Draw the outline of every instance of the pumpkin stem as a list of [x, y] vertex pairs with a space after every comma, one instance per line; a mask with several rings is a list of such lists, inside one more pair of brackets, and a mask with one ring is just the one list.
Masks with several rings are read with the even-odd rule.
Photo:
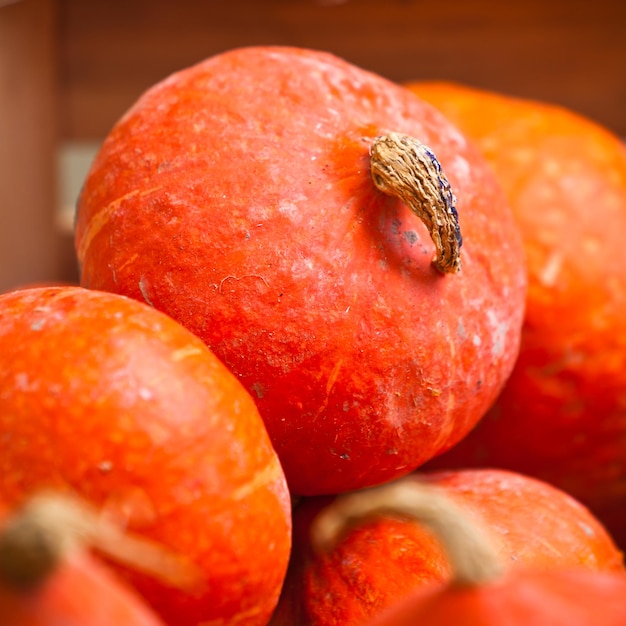
[[200, 581], [199, 574], [193, 566], [167, 551], [162, 547], [146, 539], [131, 535], [102, 518], [97, 511], [85, 502], [65, 494], [44, 492], [32, 497], [22, 508], [6, 519], [0, 528], [0, 580], [6, 585], [18, 590], [27, 591], [35, 589], [48, 578], [63, 559], [74, 551], [86, 548], [93, 548], [112, 560], [147, 574], [165, 583], [176, 587], [189, 589]]
[[316, 516], [311, 526], [311, 539], [314, 550], [321, 552], [329, 551], [351, 527], [372, 517], [386, 514], [407, 516], [428, 527], [444, 547], [452, 568], [452, 583], [457, 585], [472, 586], [483, 584], [500, 578], [503, 568], [495, 548], [457, 505], [439, 490], [412, 477], [378, 487], [340, 495]]
[[376, 187], [384, 193], [399, 198], [425, 224], [436, 247], [436, 255], [432, 263], [441, 273], [454, 273], [460, 270], [460, 250], [462, 242], [455, 196], [438, 160], [432, 151], [418, 140], [410, 136], [396, 133], [390, 133], [375, 139], [371, 147], [370, 164], [373, 181]]

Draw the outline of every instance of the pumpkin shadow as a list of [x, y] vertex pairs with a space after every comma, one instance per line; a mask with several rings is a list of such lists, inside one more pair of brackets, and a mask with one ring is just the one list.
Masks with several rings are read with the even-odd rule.
[[426, 227], [402, 201], [384, 194], [375, 188], [368, 175], [367, 188], [367, 197], [362, 204], [363, 218], [362, 227], [372, 247], [376, 249], [378, 266], [384, 271], [401, 274], [412, 282], [432, 286], [442, 279], [442, 274], [435, 267], [432, 261], [435, 257], [436, 249]]
[[419, 283], [432, 284], [440, 280], [442, 275], [434, 266], [432, 262], [436, 253], [435, 246], [425, 225], [401, 200], [387, 195], [376, 188], [370, 174], [370, 146], [377, 133], [375, 129], [363, 129], [358, 138], [341, 137], [331, 153], [335, 156], [333, 166], [335, 178], [350, 197], [355, 222], [361, 230], [376, 264], [384, 271], [397, 272]]

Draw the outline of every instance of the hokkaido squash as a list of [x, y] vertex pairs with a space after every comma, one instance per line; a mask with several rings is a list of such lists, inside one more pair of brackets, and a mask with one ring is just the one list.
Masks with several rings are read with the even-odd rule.
[[104, 142], [85, 181], [78, 204], [75, 239], [82, 286], [127, 295], [164, 311], [202, 339], [253, 395], [295, 495], [335, 493], [379, 483], [407, 473], [463, 437], [494, 401], [517, 356], [526, 282], [526, 270], [520, 238], [498, 183], [482, 157], [442, 115], [404, 88], [324, 52], [285, 47], [249, 47], [228, 51], [177, 72], [151, 88], [121, 117]]
[[[271, 626], [358, 626], [417, 587], [450, 580], [451, 568], [445, 552], [428, 527], [391, 509], [374, 517], [354, 518], [330, 551], [314, 552], [315, 537], [311, 538], [311, 527], [316, 517], [333, 505], [333, 497], [304, 498], [294, 510], [294, 544], [289, 569], [278, 607], [271, 621]], [[438, 489], [454, 502], [467, 518], [480, 527], [493, 546], [499, 560], [512, 569], [531, 566], [537, 568], [581, 568], [593, 571], [625, 573], [623, 556], [604, 527], [584, 506], [563, 491], [536, 479], [504, 470], [477, 469], [442, 472], [421, 472], [396, 482], [412, 484], [416, 481]]]
[[525, 626], [529, 624], [557, 626], [620, 626], [626, 622], [626, 577], [623, 573], [599, 572], [581, 568], [556, 567], [544, 568], [528, 565], [523, 567], [509, 568], [501, 562], [494, 547], [480, 527], [473, 523], [449, 497], [428, 485], [406, 482], [381, 487], [369, 493], [346, 494], [335, 501], [317, 517], [314, 523], [319, 550], [329, 550], [349, 525], [359, 519], [389, 511], [402, 512], [429, 526], [447, 553], [452, 569], [450, 581], [418, 586], [404, 597], [361, 623], [370, 626], [477, 626]]
[[96, 545], [110, 557], [121, 557], [123, 562], [152, 572], [157, 576], [165, 576], [168, 583], [190, 581], [186, 571], [174, 572], [180, 565], [158, 547], [129, 535], [122, 529], [103, 522], [97, 512], [73, 497], [55, 493], [38, 493], [17, 510], [10, 510], [0, 504], [0, 612], [3, 626], [164, 626], [164, 622], [149, 608], [143, 598], [130, 588], [90, 551]]
[[619, 138], [592, 120], [558, 106], [446, 83], [411, 83], [410, 89], [435, 105], [479, 147], [489, 161], [505, 191], [523, 236], [529, 269], [529, 286], [519, 359], [503, 391], [487, 417], [461, 445], [437, 460], [437, 467], [454, 467], [494, 465], [534, 475], [563, 488], [592, 509], [624, 547], [626, 543], [626, 297], [626, 146]]
[[254, 401], [237, 380], [198, 338], [169, 317], [140, 302], [122, 296], [76, 287], [29, 288], [0, 295], [0, 494], [9, 507], [18, 504], [40, 489], [70, 490], [101, 510], [103, 516], [160, 545], [200, 573], [192, 590], [180, 589], [127, 567], [115, 567], [148, 601], [167, 623], [183, 626], [218, 620], [253, 625], [265, 624], [277, 601], [287, 565], [291, 541], [290, 501], [285, 478]]

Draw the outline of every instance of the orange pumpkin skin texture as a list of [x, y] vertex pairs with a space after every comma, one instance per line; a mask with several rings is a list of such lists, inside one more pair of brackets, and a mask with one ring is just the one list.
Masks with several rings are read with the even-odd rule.
[[[59, 547], [70, 535], [75, 540], [70, 529], [63, 535], [62, 525], [42, 524], [41, 519], [33, 528], [33, 515], [28, 520], [22, 517], [21, 524], [13, 525], [12, 539], [7, 539], [7, 529], [11, 520], [11, 509], [0, 501], [0, 614], [3, 626], [109, 626], [116, 624], [127, 626], [165, 626], [164, 622], [149, 608], [141, 597], [85, 548], [77, 544], [71, 550], [65, 551]], [[17, 560], [22, 565], [12, 570]]]
[[[302, 49], [253, 47], [230, 51], [177, 73], [147, 91], [111, 130], [86, 179], [77, 212], [76, 243], [83, 286], [120, 293], [148, 303], [172, 316], [204, 341], [254, 396], [293, 492], [304, 496], [334, 493], [374, 484], [405, 474], [464, 436], [495, 398], [517, 355], [526, 280], [521, 244], [505, 200], [485, 161], [442, 116], [407, 90], [327, 54]], [[375, 137], [390, 131], [412, 135], [434, 150], [455, 192], [463, 239], [460, 273], [442, 276], [433, 266], [434, 246], [423, 224], [400, 202], [376, 190], [370, 172], [369, 150]]]
[[0, 586], [0, 611], [3, 626], [110, 626], [114, 625], [127, 626], [165, 626], [164, 622], [146, 606], [142, 598], [130, 589], [105, 566], [86, 553], [77, 553], [59, 567], [49, 581], [40, 589], [25, 596]]
[[446, 558], [431, 534], [417, 524], [390, 517], [371, 521], [353, 529], [345, 539], [329, 554], [315, 555], [311, 549], [309, 527], [312, 519], [333, 497], [304, 498], [294, 511], [294, 546], [286, 579], [277, 608], [270, 622], [271, 626], [287, 626], [358, 625], [418, 585], [445, 580], [449, 569]]
[[[313, 554], [309, 538], [309, 527], [313, 517], [332, 499], [328, 498], [304, 499], [294, 510], [294, 546], [289, 570], [278, 607], [271, 621], [272, 626], [356, 626], [363, 623], [416, 588], [450, 579], [450, 568], [445, 553], [432, 534], [415, 521], [387, 515], [355, 526], [328, 554]], [[564, 492], [542, 481], [504, 470], [479, 469], [420, 473], [419, 478], [431, 485], [440, 488], [460, 506], [470, 519], [487, 534], [503, 563], [512, 568], [532, 566], [538, 568], [582, 568], [592, 571], [625, 573], [623, 556], [605, 529], [585, 507]]]
[[452, 624], [459, 626], [525, 626], [529, 624], [556, 626], [620, 626], [626, 623], [626, 577], [613, 574], [583, 571], [545, 571], [529, 569], [512, 572], [503, 580], [499, 580], [475, 588], [462, 586], [434, 587], [420, 589], [365, 624], [369, 626], [446, 626]]
[[570, 492], [594, 511], [622, 544], [626, 546], [626, 395], [626, 150], [621, 141], [595, 123], [556, 106], [499, 95], [454, 84], [412, 83], [410, 89], [436, 106], [471, 139], [475, 141], [490, 162], [507, 195], [524, 240], [529, 269], [529, 286], [519, 359], [494, 408], [466, 440], [436, 461], [436, 467], [501, 466], [538, 476]]
[[0, 492], [10, 506], [42, 488], [70, 489], [100, 508], [106, 516], [155, 541], [197, 568], [201, 579], [189, 594], [125, 569], [119, 569], [168, 623], [182, 626], [217, 620], [253, 625], [266, 623], [277, 601], [290, 551], [290, 502], [285, 478], [256, 406], [249, 394], [199, 339], [170, 318], [144, 304], [121, 296], [74, 287], [24, 289], [0, 296]]

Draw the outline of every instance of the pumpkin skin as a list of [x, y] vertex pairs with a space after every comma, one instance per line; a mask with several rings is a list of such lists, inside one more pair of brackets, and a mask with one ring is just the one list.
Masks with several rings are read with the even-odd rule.
[[[379, 483], [407, 473], [463, 437], [493, 401], [511, 369], [518, 350], [526, 277], [521, 242], [502, 193], [483, 159], [438, 112], [402, 87], [323, 52], [283, 47], [252, 47], [228, 51], [176, 73], [147, 91], [115, 125], [95, 159], [79, 199], [75, 239], [83, 286], [127, 295], [163, 310], [203, 340], [238, 378], [255, 399], [294, 494], [313, 495], [335, 493]], [[390, 131], [411, 135], [432, 148], [455, 191], [464, 241], [459, 274], [442, 275], [432, 266], [434, 246], [423, 224], [399, 201], [376, 190], [369, 172], [369, 151], [374, 138]]]
[[620, 626], [626, 623], [626, 576], [577, 570], [569, 571], [537, 571], [530, 569], [512, 572], [502, 579], [476, 587], [456, 585], [430, 587], [420, 589], [368, 622], [363, 622], [369, 626], [446, 626], [450, 624], [461, 626], [524, 626], [530, 623], [539, 625], [562, 626]]
[[150, 609], [139, 595], [129, 588], [108, 568], [86, 552], [78, 552], [68, 558], [42, 587], [25, 595], [6, 588], [0, 584], [0, 612], [3, 626], [56, 626], [60, 624], [70, 626], [109, 626], [116, 624], [127, 626], [165, 626], [164, 622]]
[[[333, 499], [328, 497], [306, 498], [294, 509], [294, 545], [287, 577], [277, 609], [271, 621], [271, 626], [356, 626], [365, 622], [383, 609], [392, 605], [416, 588], [449, 580], [451, 571], [445, 553], [431, 532], [414, 520], [388, 515], [366, 520], [350, 529], [330, 553], [317, 554], [312, 549], [309, 534], [312, 520]], [[599, 572], [625, 573], [623, 556], [604, 527], [584, 506], [564, 492], [542, 481], [506, 470], [488, 469], [422, 472], [415, 475], [421, 481], [440, 489], [460, 506], [469, 519], [480, 527], [492, 543], [502, 562], [512, 569], [531, 566], [540, 569], [576, 567]]]
[[125, 568], [117, 568], [167, 622], [181, 626], [221, 619], [249, 625], [265, 624], [278, 599], [290, 548], [290, 502], [285, 478], [253, 399], [203, 342], [166, 315], [127, 297], [74, 287], [25, 289], [0, 296], [0, 494], [11, 507], [42, 488], [71, 490], [103, 510], [104, 515], [153, 540], [198, 568], [202, 581], [190, 592], [181, 591]]
[[523, 237], [529, 268], [529, 284], [520, 354], [514, 370], [492, 410], [466, 440], [436, 461], [431, 467], [500, 466], [540, 477], [573, 494], [600, 518], [623, 547], [626, 543], [626, 361], [626, 149], [621, 140], [594, 122], [554, 105], [505, 96], [452, 83], [410, 83], [409, 89], [434, 104], [471, 139], [475, 141], [492, 166], [507, 195]]
[[[21, 511], [13, 511], [0, 500], [0, 611], [3, 626], [109, 626], [113, 624], [128, 626], [165, 626], [164, 622], [149, 608], [143, 599], [108, 568], [88, 551], [89, 545], [81, 545], [81, 538], [77, 538], [72, 528], [64, 527], [63, 522], [46, 520], [26, 515]], [[74, 542], [72, 549], [67, 550], [60, 546], [67, 540]], [[21, 516], [15, 524], [14, 514]], [[16, 561], [22, 564], [13, 570]], [[12, 529], [6, 532], [12, 521]]]

